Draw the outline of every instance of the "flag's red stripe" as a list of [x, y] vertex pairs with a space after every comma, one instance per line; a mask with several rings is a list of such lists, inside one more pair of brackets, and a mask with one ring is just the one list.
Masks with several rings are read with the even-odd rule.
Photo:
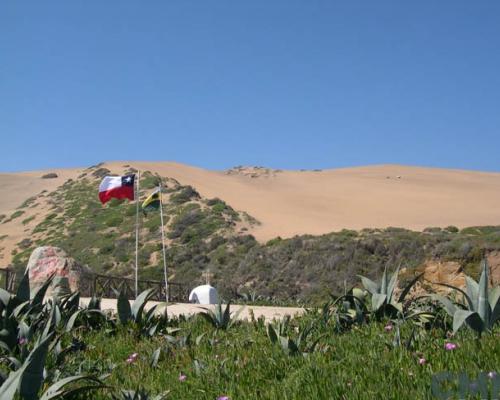
[[121, 187], [116, 187], [106, 191], [99, 192], [99, 198], [103, 205], [112, 198], [134, 200], [134, 190], [133, 186], [119, 186]]

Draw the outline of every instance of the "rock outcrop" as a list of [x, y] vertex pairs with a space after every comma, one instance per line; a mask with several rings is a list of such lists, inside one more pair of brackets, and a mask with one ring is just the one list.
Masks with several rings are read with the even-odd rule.
[[493, 251], [488, 254], [487, 258], [490, 269], [489, 274], [490, 282], [489, 282], [491, 286], [495, 286], [500, 285], [500, 251]]
[[67, 255], [65, 251], [57, 247], [49, 246], [35, 248], [31, 255], [27, 267], [29, 273], [30, 287], [32, 292], [42, 285], [51, 275], [55, 276], [52, 284], [47, 293], [48, 294], [66, 294], [80, 289], [82, 280], [87, 279], [91, 269], [80, 265], [72, 258]]

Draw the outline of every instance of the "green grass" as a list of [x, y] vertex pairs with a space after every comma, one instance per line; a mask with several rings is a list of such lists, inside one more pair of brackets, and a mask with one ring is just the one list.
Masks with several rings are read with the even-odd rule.
[[[456, 372], [465, 371], [473, 376], [482, 371], [495, 371], [500, 364], [499, 329], [483, 338], [478, 345], [468, 331], [451, 340], [446, 338], [446, 332], [440, 329], [424, 331], [411, 350], [392, 348], [393, 332], [385, 332], [384, 323], [372, 323], [342, 334], [336, 333], [332, 326], [320, 327], [313, 334], [320, 339], [316, 352], [305, 357], [286, 355], [278, 345], [270, 343], [263, 324], [244, 322], [226, 331], [215, 331], [198, 317], [177, 323], [182, 330], [177, 335], [191, 334], [193, 340], [203, 333], [200, 344], [183, 347], [171, 346], [162, 335], [153, 339], [137, 338], [122, 328], [113, 338], [102, 331], [80, 336], [87, 344], [87, 350], [65, 364], [73, 369], [83, 363], [104, 373], [109, 365], [117, 365], [106, 382], [112, 386], [134, 389], [140, 386], [154, 394], [169, 390], [172, 399], [200, 399], [213, 400], [225, 394], [232, 399], [258, 400], [267, 399], [432, 399], [431, 384], [433, 374], [444, 371]], [[151, 356], [158, 347], [163, 349], [157, 367], [150, 366]], [[310, 317], [306, 316], [292, 321], [292, 327], [302, 328]], [[457, 350], [447, 351], [443, 347], [448, 340], [458, 344]], [[138, 353], [137, 361], [130, 364], [125, 361], [131, 353]], [[408, 337], [411, 329], [404, 327], [402, 337]], [[104, 399], [108, 394], [101, 393], [93, 398]], [[426, 358], [426, 364], [420, 366], [418, 358]], [[187, 376], [186, 381], [179, 381], [180, 373]]]

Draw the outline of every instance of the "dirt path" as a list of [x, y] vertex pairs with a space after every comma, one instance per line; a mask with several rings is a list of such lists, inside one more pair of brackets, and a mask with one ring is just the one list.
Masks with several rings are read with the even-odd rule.
[[[303, 308], [287, 307], [253, 306], [253, 305], [244, 306], [240, 305], [231, 305], [231, 313], [234, 314], [243, 308], [238, 317], [240, 320], [249, 320], [251, 311], [252, 311], [256, 319], [260, 318], [261, 316], [265, 318], [266, 322], [272, 321], [274, 319], [280, 319], [287, 315], [293, 316], [296, 315], [301, 315], [305, 311]], [[213, 310], [215, 306], [213, 305], [204, 305], [184, 303], [174, 303], [168, 307], [168, 313], [175, 316], [184, 315], [190, 315], [204, 311], [203, 308], [209, 308]], [[101, 299], [101, 306], [102, 310], [109, 310], [113, 312], [116, 312], [117, 299]], [[161, 303], [151, 301], [147, 303], [145, 308], [148, 309], [153, 306]], [[81, 305], [87, 305], [90, 299], [88, 298], [81, 298]]]

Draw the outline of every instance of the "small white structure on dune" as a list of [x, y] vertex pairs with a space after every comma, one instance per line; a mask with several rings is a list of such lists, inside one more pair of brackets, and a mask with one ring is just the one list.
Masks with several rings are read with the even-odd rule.
[[205, 285], [197, 286], [190, 292], [189, 297], [189, 302], [199, 304], [218, 304], [218, 294], [216, 289], [208, 284]]

